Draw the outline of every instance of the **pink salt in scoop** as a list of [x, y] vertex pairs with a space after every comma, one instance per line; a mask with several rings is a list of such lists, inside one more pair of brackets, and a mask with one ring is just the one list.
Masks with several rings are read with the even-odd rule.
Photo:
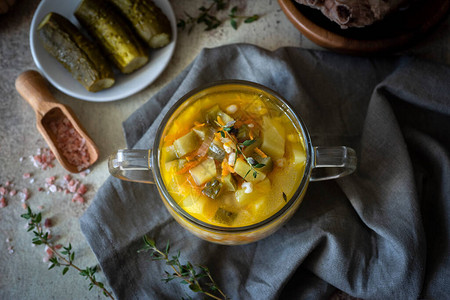
[[58, 102], [52, 95], [48, 89], [46, 80], [37, 71], [29, 70], [21, 74], [16, 80], [16, 88], [20, 95], [32, 106], [36, 113], [36, 124], [37, 128], [44, 138], [57, 159], [64, 168], [73, 173], [78, 173], [86, 169], [94, 163], [98, 158], [98, 148], [88, 135], [76, 116], [70, 108]]

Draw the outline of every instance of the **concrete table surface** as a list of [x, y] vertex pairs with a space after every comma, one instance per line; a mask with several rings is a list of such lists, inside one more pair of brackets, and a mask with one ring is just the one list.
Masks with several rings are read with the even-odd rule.
[[[35, 115], [32, 109], [15, 90], [14, 81], [20, 73], [29, 69], [37, 69], [32, 58], [29, 45], [29, 30], [33, 14], [40, 1], [34, 0], [18, 0], [7, 14], [0, 16], [0, 187], [19, 192], [15, 195], [5, 195], [7, 206], [0, 209], [0, 299], [100, 299], [105, 297], [96, 289], [88, 292], [88, 282], [71, 269], [63, 278], [60, 269], [47, 270], [49, 264], [44, 262], [44, 246], [31, 246], [33, 234], [26, 231], [26, 221], [19, 216], [25, 212], [21, 198], [24, 187], [29, 190], [30, 198], [24, 202], [36, 211], [40, 208], [44, 218], [52, 219], [51, 233], [58, 238], [57, 242], [66, 245], [70, 242], [76, 253], [75, 263], [82, 267], [97, 265], [96, 259], [80, 230], [78, 219], [90, 204], [96, 191], [108, 176], [106, 160], [108, 155], [125, 146], [121, 125], [125, 119], [181, 72], [198, 54], [205, 47], [213, 47], [231, 43], [250, 43], [272, 50], [285, 46], [295, 46], [310, 49], [321, 49], [300, 34], [286, 18], [276, 0], [240, 1], [232, 0], [231, 5], [237, 4], [245, 15], [258, 14], [262, 16], [257, 22], [242, 25], [235, 31], [227, 21], [214, 31], [205, 32], [200, 25], [189, 34], [185, 31], [179, 31], [176, 49], [170, 64], [156, 81], [141, 92], [120, 101], [101, 103], [82, 101], [68, 96], [51, 87], [51, 91], [58, 100], [72, 108], [100, 149], [100, 158], [86, 177], [74, 174], [74, 178], [87, 185], [86, 204], [71, 202], [71, 196], [61, 192], [49, 193], [37, 189], [44, 186], [46, 177], [55, 176], [60, 180], [68, 173], [55, 160], [55, 167], [47, 171], [34, 167], [29, 157], [35, 154], [38, 148], [46, 148], [46, 143], [35, 128]], [[427, 37], [404, 52], [446, 64], [450, 64], [450, 23], [448, 17]], [[194, 15], [198, 7], [208, 4], [207, 0], [177, 1], [171, 0], [177, 18], [184, 17], [184, 11]], [[97, 277], [101, 282], [104, 278], [100, 271]], [[24, 173], [31, 173], [31, 178], [24, 178]]]

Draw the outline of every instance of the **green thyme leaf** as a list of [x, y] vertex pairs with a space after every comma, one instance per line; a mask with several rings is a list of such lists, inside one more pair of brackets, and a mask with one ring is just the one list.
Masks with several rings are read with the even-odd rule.
[[283, 191], [282, 195], [285, 202], [287, 202], [287, 197], [285, 193]]
[[62, 273], [62, 275], [64, 275], [68, 272], [69, 268], [67, 265], [63, 270]]
[[238, 26], [237, 27], [237, 23], [235, 19], [230, 19], [230, 23], [233, 29], [237, 30]]
[[265, 164], [258, 163], [252, 166], [256, 167], [254, 168], [261, 168], [265, 166]]
[[170, 245], [169, 240], [166, 245], [165, 252], [167, 256], [170, 250]]
[[234, 6], [230, 11], [230, 17], [235, 17], [235, 16], [237, 12], [238, 7], [236, 6]]
[[196, 292], [200, 292], [201, 290], [201, 288], [196, 284], [190, 284], [189, 287], [192, 291]]
[[247, 140], [242, 143], [244, 146], [249, 146], [256, 142], [256, 140], [254, 139], [252, 140]]
[[259, 18], [259, 16], [258, 15], [254, 15], [250, 17], [249, 17], [244, 20], [244, 23], [251, 23], [258, 20]]
[[22, 214], [21, 217], [27, 219], [27, 220], [31, 218], [32, 217], [28, 214]]

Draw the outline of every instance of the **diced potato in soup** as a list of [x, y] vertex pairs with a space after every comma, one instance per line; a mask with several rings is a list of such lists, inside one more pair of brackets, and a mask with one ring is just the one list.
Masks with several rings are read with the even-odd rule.
[[200, 96], [178, 113], [165, 131], [160, 154], [160, 167], [164, 183], [172, 197], [182, 209], [194, 217], [209, 224], [226, 227], [239, 227], [251, 225], [262, 221], [278, 212], [295, 193], [303, 177], [306, 156], [302, 134], [297, 124], [278, 106], [274, 103], [268, 95], [257, 92], [234, 90], [225, 90]]

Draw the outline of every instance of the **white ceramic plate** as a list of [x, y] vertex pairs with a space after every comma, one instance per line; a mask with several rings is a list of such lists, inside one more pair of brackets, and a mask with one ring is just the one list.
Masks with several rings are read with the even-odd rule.
[[73, 14], [81, 0], [42, 0], [37, 9], [32, 20], [30, 31], [30, 46], [33, 58], [37, 66], [46, 78], [57, 88], [64, 93], [76, 98], [90, 101], [101, 102], [119, 100], [138, 92], [153, 82], [159, 76], [169, 63], [175, 48], [177, 34], [176, 21], [174, 13], [168, 0], [153, 0], [156, 5], [160, 8], [170, 21], [172, 28], [172, 42], [163, 48], [156, 50], [149, 50], [150, 60], [145, 66], [130, 74], [121, 74], [115, 69], [115, 74], [116, 82], [112, 87], [95, 93], [89, 92], [76, 80], [72, 76], [59, 62], [44, 49], [36, 31], [37, 27], [43, 18], [50, 12], [55, 12], [64, 16], [79, 28], [81, 27]]

